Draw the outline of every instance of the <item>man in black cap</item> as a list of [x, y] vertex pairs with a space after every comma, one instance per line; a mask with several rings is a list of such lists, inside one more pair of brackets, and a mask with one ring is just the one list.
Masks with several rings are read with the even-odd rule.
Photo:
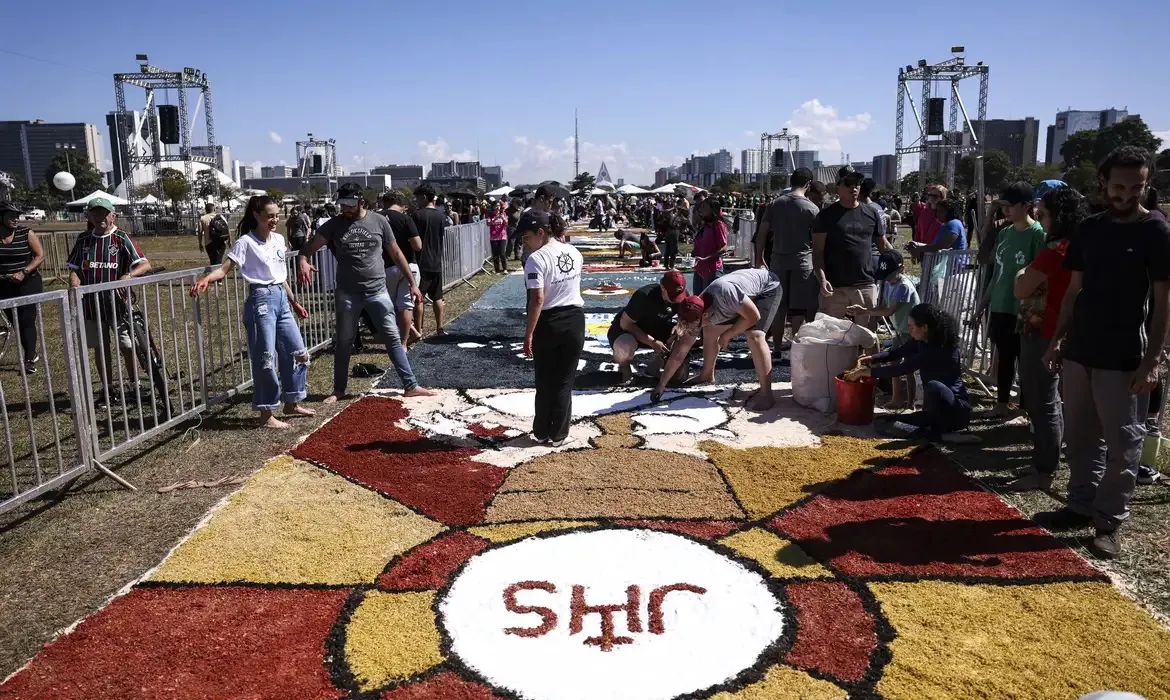
[[[839, 201], [825, 207], [813, 222], [813, 263], [821, 294], [820, 310], [831, 316], [846, 319], [848, 307], [875, 308], [877, 300], [876, 284], [873, 275], [873, 249], [875, 245], [882, 251], [890, 248], [879, 216], [873, 208], [861, 205], [860, 186], [864, 176], [847, 164], [838, 171], [836, 187]], [[871, 323], [869, 315], [857, 315], [855, 320], [866, 327]]]

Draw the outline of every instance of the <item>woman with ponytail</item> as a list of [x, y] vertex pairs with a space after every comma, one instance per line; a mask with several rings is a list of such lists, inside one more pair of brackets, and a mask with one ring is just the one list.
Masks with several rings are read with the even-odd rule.
[[303, 318], [309, 314], [298, 302], [287, 282], [286, 246], [284, 237], [275, 232], [281, 215], [279, 204], [267, 195], [251, 197], [239, 227], [239, 236], [221, 266], [199, 279], [191, 289], [192, 297], [205, 292], [210, 284], [222, 280], [234, 267], [238, 267], [248, 286], [249, 294], [245, 302], [243, 316], [254, 382], [252, 406], [261, 416], [265, 428], [288, 429], [289, 425], [273, 414], [283, 403], [283, 416], [312, 416], [315, 412], [298, 405], [305, 398], [309, 358], [294, 313]]

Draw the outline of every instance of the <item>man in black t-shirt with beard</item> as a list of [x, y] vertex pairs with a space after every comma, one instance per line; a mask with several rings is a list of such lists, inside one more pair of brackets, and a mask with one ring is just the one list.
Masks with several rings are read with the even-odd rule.
[[[1126, 145], [1113, 151], [1099, 166], [1098, 177], [1110, 209], [1083, 220], [1069, 241], [1064, 264], [1072, 273], [1045, 361], [1050, 371], [1062, 371], [1065, 430], [1070, 477], [1066, 507], [1035, 515], [1035, 521], [1050, 530], [1068, 530], [1095, 525], [1095, 537], [1089, 547], [1099, 556], [1114, 559], [1122, 551], [1118, 532], [1128, 518], [1146, 432], [1144, 425], [1151, 392], [1158, 382], [1170, 318], [1170, 225], [1140, 205], [1154, 173], [1154, 156], [1144, 149]], [[1147, 329], [1147, 308], [1152, 302], [1153, 312]]]
[[[437, 333], [444, 334], [444, 314], [442, 262], [446, 220], [444, 214], [436, 208], [436, 193], [429, 185], [423, 184], [415, 190], [414, 195], [418, 208], [415, 214], [415, 222], [422, 244], [418, 262], [420, 281], [419, 285], [424, 295], [431, 299]], [[421, 331], [423, 323], [423, 313], [420, 306], [414, 313], [416, 324]]]
[[[890, 249], [880, 217], [874, 208], [864, 205], [860, 199], [860, 187], [864, 176], [847, 164], [839, 170], [837, 180], [838, 201], [825, 207], [815, 218], [812, 231], [814, 272], [819, 283], [821, 295], [820, 311], [835, 318], [846, 318], [846, 308], [857, 305], [870, 310], [877, 305], [877, 289], [873, 271], [873, 247], [883, 250]], [[871, 316], [856, 316], [858, 325], [869, 326]]]
[[421, 336], [421, 328], [416, 328], [413, 321], [415, 305], [411, 292], [410, 277], [418, 284], [420, 279], [417, 257], [422, 248], [422, 242], [413, 217], [407, 213], [409, 201], [406, 195], [401, 192], [396, 191], [383, 194], [382, 200], [384, 208], [381, 213], [389, 220], [396, 242], [408, 264], [408, 271], [400, 270], [397, 265], [384, 254], [384, 261], [386, 268], [387, 289], [394, 304], [401, 338], [408, 346]]
[[632, 364], [637, 350], [642, 346], [654, 350], [658, 367], [669, 353], [669, 344], [675, 324], [676, 306], [687, 297], [686, 280], [678, 270], [668, 270], [660, 283], [644, 286], [634, 293], [624, 309], [614, 319], [608, 333], [608, 339], [613, 350], [614, 361], [618, 364], [624, 383], [633, 378]]

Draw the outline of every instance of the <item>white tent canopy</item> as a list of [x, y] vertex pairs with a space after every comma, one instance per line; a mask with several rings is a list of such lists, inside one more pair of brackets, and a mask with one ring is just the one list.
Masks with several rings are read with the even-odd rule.
[[147, 194], [146, 196], [141, 198], [136, 201], [137, 204], [157, 204], [160, 200], [152, 194]]
[[628, 184], [618, 188], [617, 191], [619, 193], [632, 195], [649, 194], [649, 191], [631, 184]]
[[613, 183], [606, 180], [602, 180], [595, 182], [595, 187], [607, 189], [611, 191], [615, 189], [615, 185]]
[[509, 186], [503, 186], [499, 188], [486, 193], [487, 196], [496, 197], [500, 197], [510, 195], [516, 188]]
[[[130, 176], [133, 180], [135, 187], [141, 187], [152, 184], [157, 180], [155, 165], [139, 165], [131, 172]], [[191, 163], [193, 173], [196, 178], [203, 170], [211, 170], [220, 184], [235, 187], [236, 183], [227, 175], [213, 166], [199, 162]], [[164, 162], [159, 164], [159, 169], [170, 168], [183, 172], [185, 163], [176, 161], [174, 162]], [[115, 190], [116, 194], [124, 197], [127, 193], [125, 180]]]
[[90, 201], [96, 198], [103, 198], [107, 199], [115, 206], [125, 206], [131, 203], [127, 200], [122, 198], [108, 193], [99, 189], [87, 196], [68, 203], [67, 206], [72, 207], [84, 207], [88, 205]]
[[611, 192], [603, 189], [595, 188], [588, 193], [589, 196], [593, 196], [606, 195], [612, 194]]
[[677, 194], [677, 188], [684, 187], [693, 192], [697, 192], [706, 191], [701, 188], [684, 183], [671, 183], [650, 191], [653, 193], [664, 194]]

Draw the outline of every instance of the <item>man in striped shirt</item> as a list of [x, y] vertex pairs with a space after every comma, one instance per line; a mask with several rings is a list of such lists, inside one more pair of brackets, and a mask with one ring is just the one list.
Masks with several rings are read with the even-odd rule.
[[[113, 204], [108, 199], [99, 197], [90, 201], [87, 216], [91, 229], [77, 239], [68, 259], [71, 285], [75, 287], [138, 277], [150, 271], [151, 265], [127, 233], [117, 228]], [[133, 379], [136, 375], [136, 360], [128, 324], [121, 324], [113, 294], [129, 293], [120, 291], [85, 295], [83, 305], [87, 346], [102, 350], [98, 365], [108, 396], [114, 396], [112, 380], [117, 374], [111, 369], [110, 335], [111, 328], [117, 330], [119, 348], [125, 364], [127, 377]]]

